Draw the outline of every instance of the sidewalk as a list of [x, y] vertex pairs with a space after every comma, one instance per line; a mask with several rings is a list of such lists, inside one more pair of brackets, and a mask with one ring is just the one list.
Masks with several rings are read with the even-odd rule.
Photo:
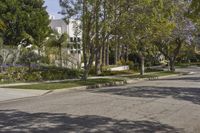
[[30, 90], [16, 89], [12, 89], [0, 88], [0, 102], [4, 101], [17, 99], [29, 97], [38, 96], [42, 95], [48, 92], [48, 90]]

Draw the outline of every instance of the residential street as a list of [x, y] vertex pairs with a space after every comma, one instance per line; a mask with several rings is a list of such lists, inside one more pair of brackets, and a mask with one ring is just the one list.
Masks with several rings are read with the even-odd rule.
[[190, 67], [190, 68], [178, 70], [181, 71], [195, 72], [190, 75], [185, 75], [177, 77], [148, 81], [142, 81], [138, 83], [120, 87], [110, 87], [98, 89], [82, 90], [74, 90], [58, 92], [36, 97], [27, 98], [11, 101], [0, 102], [0, 132], [4, 133], [21, 133], [25, 132], [34, 133], [82, 133], [185, 133], [200, 133], [200, 68], [194, 67]]

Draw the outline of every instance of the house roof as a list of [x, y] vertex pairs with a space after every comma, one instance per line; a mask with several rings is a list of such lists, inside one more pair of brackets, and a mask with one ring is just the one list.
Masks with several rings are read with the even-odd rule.
[[68, 26], [65, 22], [64, 20], [60, 19], [54, 19], [56, 20], [51, 20], [50, 27], [54, 30], [58, 30], [56, 28], [60, 27], [61, 29], [62, 34], [63, 33], [68, 32]]

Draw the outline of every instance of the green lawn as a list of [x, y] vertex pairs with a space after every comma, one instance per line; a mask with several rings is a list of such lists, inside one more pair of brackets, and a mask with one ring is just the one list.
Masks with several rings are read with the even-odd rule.
[[176, 66], [178, 68], [186, 68], [190, 66], [196, 66], [200, 67], [200, 62], [193, 62], [191, 63], [177, 63]]
[[72, 81], [68, 81], [56, 83], [42, 83], [30, 85], [26, 85], [14, 86], [9, 86], [5, 88], [9, 88], [24, 89], [28, 89], [43, 90], [52, 90], [59, 89], [68, 88], [82, 86], [89, 86], [99, 84], [107, 83], [111, 83], [119, 81], [123, 81], [125, 80], [117, 79], [89, 79], [86, 81], [80, 80]]
[[177, 74], [180, 74], [177, 72], [164, 71], [160, 71], [158, 72], [153, 72], [145, 73], [145, 75], [141, 75], [137, 74], [135, 75], [125, 76], [123, 77], [130, 78], [152, 78], [156, 77], [165, 76]]

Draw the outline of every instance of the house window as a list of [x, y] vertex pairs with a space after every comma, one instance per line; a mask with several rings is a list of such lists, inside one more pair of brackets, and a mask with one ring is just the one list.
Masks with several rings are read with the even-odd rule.
[[70, 42], [73, 42], [73, 37], [70, 37]]
[[77, 38], [78, 42], [81, 42], [81, 39], [79, 37]]
[[77, 38], [75, 36], [74, 38], [74, 42], [77, 42]]
[[79, 50], [81, 47], [79, 43], [78, 48]]

